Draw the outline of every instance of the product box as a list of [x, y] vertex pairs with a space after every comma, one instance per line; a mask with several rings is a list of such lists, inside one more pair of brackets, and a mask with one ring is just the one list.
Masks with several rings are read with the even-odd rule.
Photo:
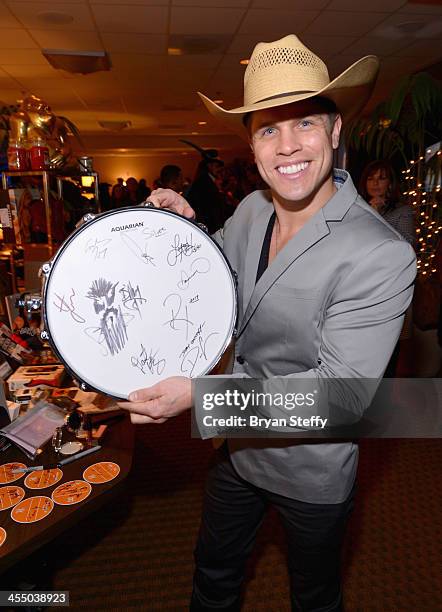
[[18, 389], [29, 387], [37, 388], [58, 387], [61, 385], [65, 372], [64, 365], [41, 365], [21, 366], [9, 377], [7, 381], [9, 389], [11, 393]]
[[8, 327], [4, 324], [0, 322], [0, 353], [15, 360], [17, 362], [22, 364], [29, 362], [32, 358], [32, 351], [18, 343], [17, 339]]

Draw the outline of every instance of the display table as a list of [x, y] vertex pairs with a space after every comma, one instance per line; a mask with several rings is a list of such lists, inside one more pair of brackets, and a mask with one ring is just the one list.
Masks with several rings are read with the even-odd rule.
[[[26, 493], [25, 499], [39, 494], [50, 497], [56, 487], [68, 481], [82, 479], [83, 472], [88, 466], [98, 462], [111, 461], [119, 465], [120, 471], [117, 477], [108, 483], [93, 485], [89, 497], [77, 504], [62, 506], [55, 504], [51, 513], [41, 520], [34, 523], [22, 524], [15, 522], [11, 517], [11, 509], [0, 510], [0, 526], [6, 530], [7, 536], [5, 542], [0, 548], [0, 574], [7, 569], [53, 539], [107, 502], [119, 492], [131, 468], [134, 439], [134, 432], [129, 415], [126, 414], [111, 421], [103, 438], [100, 451], [63, 466], [63, 477], [59, 482], [48, 488], [37, 490], [28, 489], [24, 484], [26, 474], [9, 485], [22, 487]], [[53, 458], [52, 450], [43, 452], [34, 462], [28, 459], [16, 448], [12, 447], [0, 454], [0, 464], [12, 462], [21, 462], [30, 467], [34, 465], [44, 465]]]

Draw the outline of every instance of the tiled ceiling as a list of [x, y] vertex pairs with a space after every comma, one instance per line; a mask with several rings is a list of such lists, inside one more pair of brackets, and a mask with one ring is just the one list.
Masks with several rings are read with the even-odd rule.
[[[261, 40], [271, 41], [293, 32], [325, 60], [333, 77], [361, 56], [371, 53], [381, 56], [382, 69], [371, 104], [383, 98], [401, 75], [435, 65], [442, 60], [442, 0], [372, 0], [365, 2], [358, 0], [125, 0], [60, 0], [43, 2], [28, 0], [0, 0], [0, 101], [11, 104], [28, 92], [46, 99], [56, 113], [66, 115], [77, 124], [88, 147], [95, 151], [112, 149], [112, 145], [137, 150], [181, 149], [179, 136], [186, 136], [207, 146], [234, 146], [237, 136], [227, 134], [225, 128], [207, 115], [195, 93], [199, 89], [213, 98], [222, 98], [227, 108], [241, 103], [243, 67], [238, 61], [249, 56], [255, 44]], [[40, 52], [45, 48], [83, 51], [104, 50], [111, 56], [111, 71], [85, 75], [74, 75], [52, 68]], [[99, 126], [99, 121], [128, 121], [131, 127], [113, 135]], [[183, 55], [168, 55], [169, 47], [183, 49]], [[197, 125], [202, 119], [207, 125]]]

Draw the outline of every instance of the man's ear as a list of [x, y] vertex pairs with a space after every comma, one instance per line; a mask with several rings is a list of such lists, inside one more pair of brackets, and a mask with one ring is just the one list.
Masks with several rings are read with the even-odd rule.
[[332, 137], [332, 145], [333, 149], [337, 149], [339, 146], [340, 134], [342, 126], [342, 119], [340, 114], [336, 114], [333, 124], [332, 129], [331, 135]]

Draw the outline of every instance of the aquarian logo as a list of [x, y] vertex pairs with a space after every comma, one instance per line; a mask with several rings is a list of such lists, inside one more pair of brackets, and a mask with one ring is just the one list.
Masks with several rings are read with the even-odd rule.
[[134, 223], [122, 226], [118, 226], [114, 227], [111, 228], [111, 232], [123, 231], [126, 230], [133, 229], [144, 226], [144, 222], [137, 222], [139, 223]]

